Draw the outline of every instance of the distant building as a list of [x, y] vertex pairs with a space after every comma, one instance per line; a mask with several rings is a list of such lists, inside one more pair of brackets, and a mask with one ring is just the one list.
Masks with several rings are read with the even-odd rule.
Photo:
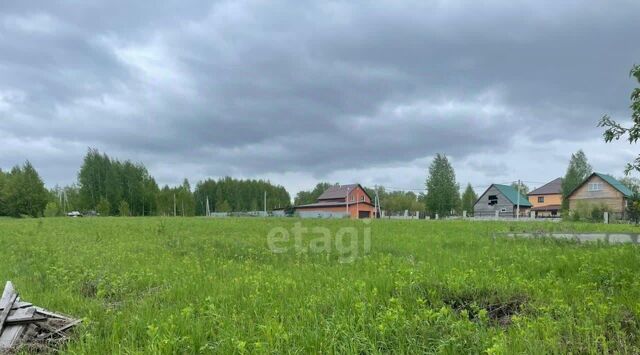
[[532, 191], [528, 195], [528, 199], [532, 206], [531, 211], [535, 212], [536, 217], [554, 217], [558, 216], [562, 205], [562, 178], [558, 178]]
[[302, 205], [294, 206], [295, 213], [303, 217], [329, 218], [334, 217], [369, 218], [375, 217], [375, 207], [372, 202], [372, 199], [360, 184], [350, 184], [348, 185], [338, 185], [332, 186], [322, 193], [315, 203]]
[[520, 216], [528, 216], [529, 210], [532, 206], [527, 197], [518, 192], [516, 188], [508, 185], [493, 184], [479, 197], [474, 206], [474, 217], [494, 217], [498, 213], [499, 217], [516, 217], [519, 204]]
[[598, 173], [593, 173], [568, 195], [569, 205], [570, 210], [576, 210], [580, 204], [584, 204], [596, 207], [604, 206], [610, 212], [624, 216], [628, 198], [632, 197], [633, 193], [630, 189], [614, 178], [609, 175]]

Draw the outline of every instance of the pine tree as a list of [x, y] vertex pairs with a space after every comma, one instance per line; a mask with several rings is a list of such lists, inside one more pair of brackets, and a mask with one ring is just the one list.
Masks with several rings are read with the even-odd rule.
[[476, 194], [471, 185], [472, 184], [468, 184], [462, 196], [462, 210], [467, 212], [468, 213], [472, 214], [474, 210], [474, 205], [478, 198], [477, 194]]
[[427, 194], [425, 199], [427, 211], [433, 215], [438, 214], [441, 216], [447, 216], [453, 211], [459, 209], [460, 203], [459, 186], [455, 179], [455, 173], [446, 156], [438, 153], [429, 168], [429, 175], [426, 181]]
[[587, 160], [585, 153], [581, 149], [579, 151], [572, 155], [564, 178], [562, 182], [562, 187], [561, 187], [563, 199], [562, 203], [562, 207], [564, 210], [568, 209], [569, 205], [568, 195], [576, 188], [592, 173], [592, 169]]

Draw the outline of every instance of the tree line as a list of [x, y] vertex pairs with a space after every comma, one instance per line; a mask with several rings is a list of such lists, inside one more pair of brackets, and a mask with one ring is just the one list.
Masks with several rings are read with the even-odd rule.
[[193, 216], [206, 214], [208, 200], [210, 212], [239, 212], [263, 210], [266, 193], [266, 210], [290, 206], [290, 197], [285, 188], [265, 180], [239, 179], [227, 177], [216, 180], [208, 179], [198, 182], [193, 190], [186, 177], [181, 185], [159, 187], [156, 181], [143, 164], [115, 159], [95, 149], [89, 149], [79, 170], [76, 183], [65, 187], [56, 186], [48, 191], [37, 171], [28, 160], [21, 166], [17, 166], [7, 172], [0, 171], [0, 216], [22, 217], [61, 216], [72, 211], [98, 214], [102, 216]]

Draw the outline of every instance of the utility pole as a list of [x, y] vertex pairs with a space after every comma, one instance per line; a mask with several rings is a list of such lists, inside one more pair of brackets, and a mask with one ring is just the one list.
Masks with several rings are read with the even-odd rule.
[[349, 191], [350, 191], [348, 187], [347, 186], [347, 191], [345, 200], [346, 202], [346, 212], [349, 217], [350, 217], [349, 214]]
[[356, 218], [359, 219], [359, 198], [356, 193]]
[[517, 182], [517, 214], [516, 219], [519, 220], [520, 208], [520, 190], [521, 184], [519, 179]]
[[376, 201], [376, 209], [377, 217], [379, 218], [383, 217], [381, 215], [381, 209], [379, 197], [378, 190], [377, 188], [375, 192], [376, 193], [376, 197], [375, 195]]
[[268, 192], [264, 191], [264, 213], [266, 217], [267, 211], [267, 193]]
[[209, 199], [207, 195], [206, 202], [206, 215], [207, 217], [210, 216], [210, 208]]
[[176, 200], [176, 196], [174, 192], [173, 197], [174, 217], [178, 216], [177, 215]]

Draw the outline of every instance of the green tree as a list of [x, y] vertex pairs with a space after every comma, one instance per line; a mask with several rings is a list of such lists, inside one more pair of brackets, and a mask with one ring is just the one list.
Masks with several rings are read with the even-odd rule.
[[96, 210], [100, 215], [101, 216], [109, 216], [111, 213], [111, 206], [109, 202], [106, 197], [102, 197], [98, 203], [96, 209]]
[[576, 188], [592, 173], [592, 169], [587, 160], [585, 153], [581, 149], [579, 151], [572, 155], [565, 175], [563, 179], [561, 187], [563, 199], [562, 204], [562, 208], [567, 211], [569, 204], [568, 195]]
[[640, 223], [640, 193], [636, 192], [637, 193], [634, 193], [633, 197], [628, 200], [628, 202], [626, 210], [628, 217], [628, 218], [636, 224]]
[[[614, 140], [618, 140], [627, 134], [627, 140], [631, 143], [636, 143], [640, 137], [640, 87], [633, 89], [630, 97], [631, 101], [630, 107], [632, 112], [631, 116], [632, 126], [628, 127], [623, 126], [606, 115], [603, 116], [598, 124], [599, 127], [605, 128], [603, 135], [605, 141], [610, 142]], [[633, 170], [640, 171], [640, 156], [637, 156], [633, 162], [628, 163], [625, 169], [625, 174], [627, 175]], [[630, 72], [630, 76], [635, 77], [636, 81], [640, 84], [640, 65], [634, 65]]]
[[44, 212], [44, 217], [56, 217], [61, 215], [61, 211], [59, 206], [58, 203], [54, 202], [48, 202], [46, 206]]
[[[131, 215], [148, 215], [157, 210], [157, 201], [158, 187], [154, 179], [149, 174], [145, 166], [140, 163], [134, 163], [128, 160], [123, 162], [111, 158], [105, 154], [101, 154], [95, 149], [89, 149], [78, 174], [80, 204], [83, 209], [97, 209], [97, 205], [102, 198], [106, 198], [110, 207], [110, 214], [115, 215], [119, 214], [118, 208], [121, 201], [126, 201], [129, 205]], [[185, 205], [192, 206], [189, 202], [185, 200]]]
[[474, 210], [474, 206], [476, 201], [477, 201], [478, 197], [470, 183], [468, 184], [462, 196], [461, 202], [462, 206], [462, 210], [467, 212], [468, 213], [472, 214]]
[[0, 169], [0, 216], [4, 216], [8, 215], [6, 195], [6, 188], [8, 179], [8, 175], [6, 174]]
[[530, 190], [528, 186], [522, 182], [513, 182], [510, 186], [517, 190], [519, 189], [520, 193], [525, 196], [528, 194]]
[[637, 194], [640, 193], [640, 179], [633, 177], [626, 176], [618, 179], [618, 180], [624, 185]]
[[34, 167], [27, 161], [22, 167], [18, 166], [14, 167], [9, 174], [4, 189], [4, 199], [6, 204], [5, 208], [8, 215], [18, 217], [25, 215], [36, 217], [42, 216], [47, 203], [49, 194], [45, 187], [43, 182]]
[[277, 185], [273, 185], [271, 182], [262, 180], [240, 180], [227, 177], [217, 180], [208, 179], [197, 183], [193, 195], [195, 213], [198, 215], [205, 215], [207, 200], [209, 200], [210, 211], [218, 211], [221, 204], [226, 201], [234, 211], [249, 211], [262, 210], [265, 192], [267, 196], [267, 210], [271, 210], [275, 208], [284, 208], [291, 205], [290, 196], [284, 187]]
[[122, 200], [119, 205], [118, 208], [119, 214], [121, 217], [125, 217], [130, 216], [130, 209], [129, 205], [126, 201]]
[[426, 187], [427, 191], [426, 198], [426, 210], [433, 215], [438, 214], [441, 216], [447, 216], [453, 211], [459, 209], [460, 203], [459, 186], [456, 181], [453, 168], [445, 155], [437, 154], [429, 168], [429, 175], [426, 181]]
[[308, 204], [316, 202], [319, 196], [331, 186], [336, 185], [326, 182], [321, 182], [315, 185], [314, 190], [308, 191], [301, 191], [297, 193], [293, 203], [296, 205]]
[[216, 211], [219, 212], [231, 212], [232, 210], [232, 209], [228, 202], [225, 200], [217, 207]]

